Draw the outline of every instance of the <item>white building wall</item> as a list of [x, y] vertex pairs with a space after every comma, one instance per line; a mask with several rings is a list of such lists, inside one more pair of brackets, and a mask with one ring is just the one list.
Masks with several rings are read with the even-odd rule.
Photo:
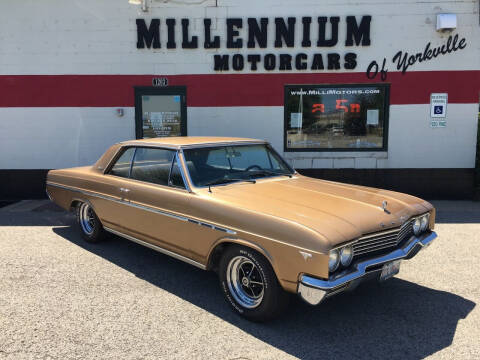
[[[355, 0], [313, 2], [309, 0], [215, 1], [209, 0], [197, 5], [198, 1], [147, 1], [150, 11], [144, 12], [126, 0], [31, 1], [0, 2], [0, 75], [121, 74], [173, 75], [178, 74], [213, 74], [213, 53], [306, 53], [335, 51], [341, 54], [351, 50], [357, 53], [358, 65], [354, 72], [364, 72], [371, 61], [391, 57], [399, 50], [413, 52], [422, 51], [427, 42], [442, 45], [449, 34], [435, 32], [436, 13], [447, 12], [457, 13], [458, 27], [455, 32], [468, 40], [464, 50], [414, 65], [410, 71], [480, 70], [480, 34], [478, 1], [413, 1], [373, 0], [366, 2]], [[134, 108], [124, 106], [125, 115], [118, 118], [115, 107], [2, 107], [0, 111], [0, 169], [42, 169], [91, 164], [112, 143], [134, 137]], [[476, 126], [478, 104], [448, 104], [446, 129], [432, 129], [429, 125], [429, 105], [390, 105], [388, 152], [318, 153], [286, 153], [286, 157], [298, 168], [308, 167], [331, 168], [353, 167], [358, 168], [470, 168], [474, 167]], [[283, 152], [283, 107], [278, 106], [239, 107], [188, 107], [188, 135], [225, 135], [264, 138], [270, 141], [279, 152]], [[321, 16], [340, 16], [339, 43], [333, 48], [300, 48], [298, 36], [295, 48], [273, 48], [273, 17], [297, 16], [296, 36], [300, 34], [301, 16]], [[269, 47], [265, 49], [225, 49], [225, 17], [269, 17]], [[162, 33], [162, 49], [136, 49], [136, 18], [149, 18], [160, 17], [165, 32], [165, 17], [177, 17], [177, 50], [165, 49], [166, 32]], [[343, 44], [345, 37], [345, 19], [346, 15], [372, 15], [370, 46], [346, 48]], [[202, 49], [203, 17], [213, 18], [213, 33], [221, 36], [221, 48], [216, 50]], [[181, 49], [181, 36], [179, 22], [181, 18], [190, 18], [192, 35], [199, 35], [199, 48], [193, 50]], [[315, 41], [315, 20], [312, 24], [312, 42]], [[245, 40], [246, 25], [239, 35]], [[260, 65], [258, 73], [265, 72]], [[247, 69], [240, 73], [251, 73]]]
[[108, 147], [117, 142], [135, 138], [134, 108], [125, 108], [125, 115], [121, 117], [116, 116], [116, 108], [42, 108], [0, 108], [0, 169], [46, 169], [88, 165], [94, 163], [105, 151]]
[[[341, 152], [283, 153], [283, 107], [188, 107], [188, 134], [194, 135], [254, 137], [267, 140], [297, 168], [473, 168], [475, 162], [476, 122], [472, 120], [478, 112], [478, 104], [449, 104], [447, 112], [447, 128], [430, 129], [429, 120], [430, 105], [392, 105], [391, 109], [388, 152]], [[0, 108], [0, 135], [2, 139], [0, 146], [0, 166], [6, 169], [40, 169], [87, 165], [93, 163], [113, 143], [135, 138], [134, 107], [126, 107], [124, 117], [117, 117], [115, 108]]]
[[[238, 49], [240, 53], [290, 53], [293, 49], [274, 47], [274, 17], [296, 17], [296, 48], [306, 53], [335, 51], [341, 54], [353, 49], [358, 55], [358, 65], [356, 71], [365, 71], [371, 60], [381, 60], [385, 56], [390, 57], [400, 50], [412, 52], [422, 51], [428, 41], [441, 44], [450, 34], [435, 32], [436, 14], [444, 12], [457, 14], [459, 34], [467, 39], [468, 47], [459, 53], [437, 58], [431, 61], [415, 64], [415, 71], [432, 70], [451, 70], [453, 63], [456, 70], [479, 70], [480, 37], [478, 0], [459, 1], [377, 0], [368, 1], [346, 0], [340, 2], [333, 0], [318, 2], [309, 0], [213, 1], [182, 0], [178, 1], [148, 0], [149, 12], [143, 12], [138, 5], [129, 4], [127, 0], [45, 0], [0, 1], [0, 39], [1, 43], [0, 74], [204, 74], [213, 73], [213, 53], [234, 53], [236, 49], [226, 49], [226, 33], [225, 18], [230, 17], [269, 17], [269, 40], [267, 49]], [[315, 39], [315, 16], [340, 16], [338, 44], [333, 48], [300, 48], [301, 16], [312, 16], [312, 40]], [[221, 49], [181, 49], [180, 18], [190, 18], [191, 35], [199, 35], [199, 45], [203, 45], [203, 21], [205, 17], [212, 17], [212, 31], [221, 36]], [[371, 46], [361, 47], [345, 47], [346, 25], [344, 18], [349, 15], [371, 15]], [[146, 49], [140, 50], [136, 48], [137, 35], [135, 22], [136, 18], [161, 18], [162, 37], [162, 49]], [[176, 38], [177, 49], [166, 49], [166, 29], [164, 20], [168, 17], [177, 18]], [[246, 39], [246, 23], [240, 31], [240, 36]], [[266, 72], [261, 67], [258, 72]]]

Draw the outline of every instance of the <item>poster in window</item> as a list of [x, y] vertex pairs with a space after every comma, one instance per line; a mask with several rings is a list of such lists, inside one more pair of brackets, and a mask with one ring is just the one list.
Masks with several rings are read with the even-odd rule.
[[371, 109], [367, 110], [367, 125], [379, 126], [379, 110], [377, 109]]
[[344, 150], [350, 151], [365, 150], [384, 150], [386, 145], [385, 132], [388, 113], [388, 85], [380, 84], [367, 84], [363, 85], [293, 85], [285, 87], [285, 151], [308, 151], [323, 150], [327, 151]]
[[143, 114], [142, 118], [143, 136], [145, 138], [179, 136], [181, 135], [181, 103], [179, 102], [180, 96], [176, 95], [150, 95], [148, 96], [142, 96], [142, 104]]

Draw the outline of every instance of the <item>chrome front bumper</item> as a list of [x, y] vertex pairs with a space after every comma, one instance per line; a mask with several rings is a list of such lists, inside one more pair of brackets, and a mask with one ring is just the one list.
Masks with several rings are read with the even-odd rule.
[[297, 291], [302, 298], [309, 304], [316, 305], [320, 303], [324, 298], [354, 287], [363, 280], [370, 275], [374, 275], [381, 271], [383, 264], [396, 260], [405, 259], [409, 259], [416, 255], [420, 250], [428, 246], [437, 236], [435, 232], [431, 232], [418, 237], [412, 236], [406, 244], [402, 247], [382, 256], [354, 263], [350, 268], [331, 277], [327, 280], [323, 280], [306, 275], [301, 276]]

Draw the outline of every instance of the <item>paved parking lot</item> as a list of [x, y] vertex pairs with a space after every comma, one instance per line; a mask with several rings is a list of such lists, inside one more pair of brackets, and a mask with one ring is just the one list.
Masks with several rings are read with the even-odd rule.
[[72, 216], [42, 203], [29, 207], [0, 209], [0, 359], [157, 359], [164, 358], [187, 359], [345, 359], [354, 358], [377, 359], [417, 359], [427, 357], [438, 359], [480, 359], [480, 276], [480, 203], [464, 202], [434, 202], [438, 210], [438, 238], [429, 248], [410, 261], [403, 263], [400, 274], [385, 284], [367, 284], [350, 293], [330, 299], [318, 307], [310, 307], [296, 298], [282, 318], [266, 324], [254, 324], [240, 318], [230, 311], [221, 295], [216, 276], [117, 237], [98, 245], [86, 244], [79, 236]]

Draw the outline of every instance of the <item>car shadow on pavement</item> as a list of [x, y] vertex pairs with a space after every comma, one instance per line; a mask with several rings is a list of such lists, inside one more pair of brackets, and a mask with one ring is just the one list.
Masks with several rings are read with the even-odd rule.
[[293, 295], [289, 309], [280, 318], [268, 323], [260, 324], [244, 320], [230, 310], [221, 293], [216, 274], [204, 271], [124, 239], [114, 236], [101, 244], [90, 244], [83, 241], [75, 226], [53, 227], [55, 233], [78, 246], [107, 260], [160, 288], [173, 294], [219, 317], [264, 342], [294, 356], [304, 359], [355, 358], [403, 358], [420, 359], [448, 347], [452, 342], [458, 322], [466, 317], [475, 307], [475, 303], [452, 293], [436, 290], [403, 280], [395, 278], [381, 285], [376, 283], [360, 285], [354, 292], [342, 294], [327, 300], [319, 306], [311, 307]]

